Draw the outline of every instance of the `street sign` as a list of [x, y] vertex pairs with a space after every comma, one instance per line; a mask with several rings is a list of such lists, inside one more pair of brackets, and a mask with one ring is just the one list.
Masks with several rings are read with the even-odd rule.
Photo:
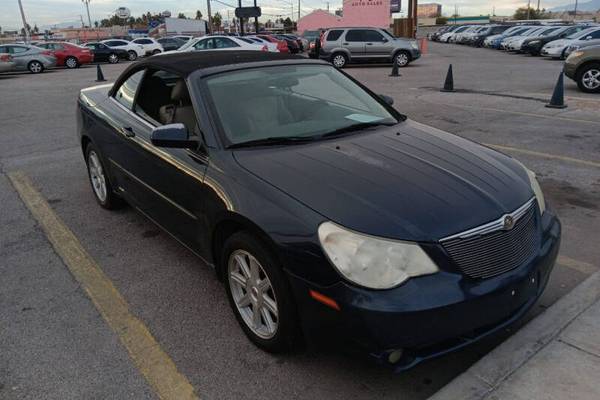
[[235, 16], [239, 18], [247, 18], [260, 17], [261, 15], [261, 8], [259, 7], [239, 7], [235, 9]]

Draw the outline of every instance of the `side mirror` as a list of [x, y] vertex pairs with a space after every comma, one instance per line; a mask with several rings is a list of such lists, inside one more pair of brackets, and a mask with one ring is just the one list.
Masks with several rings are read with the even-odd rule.
[[389, 96], [383, 94], [379, 94], [379, 97], [383, 100], [389, 105], [392, 106], [394, 103], [394, 99]]
[[180, 123], [173, 123], [154, 128], [151, 134], [151, 140], [152, 144], [158, 147], [175, 148], [185, 148], [192, 149], [198, 147], [198, 141], [189, 139], [188, 131], [184, 124]]
[[584, 39], [587, 40], [591, 40], [592, 38], [591, 34], [590, 36], [588, 36]]
[[388, 42], [388, 39], [384, 37], [383, 39], [382, 37], [382, 42], [384, 43]]

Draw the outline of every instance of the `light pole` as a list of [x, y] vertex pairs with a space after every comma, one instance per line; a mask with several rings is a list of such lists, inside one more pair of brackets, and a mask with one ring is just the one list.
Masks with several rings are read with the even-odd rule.
[[91, 28], [92, 26], [89, 9], [89, 2], [92, 0], [82, 0], [82, 1], [86, 6], [88, 21], [88, 27]]
[[18, 2], [23, 23], [23, 27], [25, 34], [25, 41], [27, 44], [30, 40], [30, 34], [28, 26], [26, 20], [22, 4], [21, 0], [18, 0]]

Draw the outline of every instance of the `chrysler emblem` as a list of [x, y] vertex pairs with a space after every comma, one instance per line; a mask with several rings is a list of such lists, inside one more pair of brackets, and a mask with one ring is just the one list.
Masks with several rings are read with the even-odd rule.
[[512, 216], [508, 215], [504, 217], [503, 226], [504, 230], [509, 230], [513, 228], [514, 226], [514, 220]]

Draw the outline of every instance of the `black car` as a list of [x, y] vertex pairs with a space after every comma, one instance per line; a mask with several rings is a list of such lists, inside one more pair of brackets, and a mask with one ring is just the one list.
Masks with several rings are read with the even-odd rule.
[[566, 26], [548, 35], [530, 38], [524, 41], [521, 47], [521, 52], [530, 54], [534, 56], [539, 56], [543, 47], [548, 43], [557, 40], [565, 38], [570, 35], [585, 29], [589, 28], [589, 26], [581, 24], [583, 25], [578, 25]]
[[490, 36], [500, 34], [512, 26], [510, 25], [490, 25], [485, 29], [479, 32], [474, 36], [470, 38], [468, 44], [469, 44], [475, 47], [481, 47], [485, 39]]
[[331, 344], [366, 353], [399, 370], [473, 342], [513, 323], [529, 309], [544, 290], [559, 250], [561, 227], [556, 215], [547, 206], [534, 174], [515, 159], [459, 137], [410, 120], [391, 106], [391, 98], [377, 95], [327, 62], [279, 53], [244, 51], [210, 51], [153, 57], [129, 66], [111, 87], [104, 85], [81, 90], [78, 105], [78, 130], [93, 192], [99, 205], [110, 210], [127, 202], [214, 267], [225, 288], [233, 311], [246, 335], [260, 348], [279, 353], [295, 348], [302, 341]]
[[94, 62], [108, 62], [113, 64], [119, 62], [119, 60], [129, 60], [129, 55], [127, 51], [122, 49], [118, 49], [110, 47], [105, 44], [97, 42], [91, 42], [83, 44], [84, 47], [90, 48], [93, 54], [94, 58]]
[[179, 49], [182, 45], [186, 43], [186, 42], [180, 39], [168, 37], [164, 37], [166, 38], [161, 38], [156, 40], [163, 46], [164, 51], [170, 51]]

